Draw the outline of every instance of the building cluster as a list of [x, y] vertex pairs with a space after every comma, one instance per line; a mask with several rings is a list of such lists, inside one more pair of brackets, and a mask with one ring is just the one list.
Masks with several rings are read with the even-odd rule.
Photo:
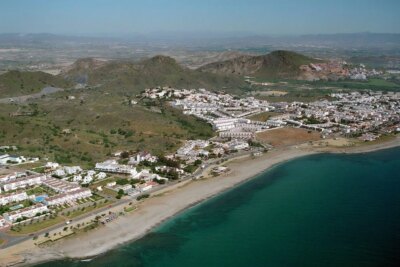
[[152, 98], [163, 98], [172, 100], [172, 105], [183, 110], [183, 113], [193, 115], [210, 123], [219, 134], [220, 138], [249, 139], [254, 138], [256, 132], [264, 130], [274, 126], [269, 124], [269, 122], [258, 122], [245, 119], [245, 117], [259, 113], [272, 110], [275, 108], [266, 101], [256, 99], [253, 97], [240, 98], [226, 93], [217, 93], [201, 89], [196, 90], [194, 89], [189, 90], [185, 89], [181, 90], [169, 88], [156, 88], [154, 89], [146, 89], [142, 96]]
[[[255, 133], [271, 128], [289, 125], [319, 131], [324, 135], [337, 134], [347, 136], [356, 136], [365, 141], [375, 140], [380, 134], [398, 131], [399, 127], [400, 93], [393, 92], [367, 91], [363, 92], [337, 93], [330, 95], [336, 100], [330, 101], [317, 101], [310, 103], [292, 102], [270, 103], [249, 97], [241, 98], [224, 93], [214, 93], [204, 89], [194, 90], [180, 90], [168, 88], [145, 89], [144, 97], [170, 99], [173, 106], [182, 109], [185, 114], [190, 114], [200, 118], [210, 123], [221, 138], [238, 139], [246, 140], [254, 138]], [[344, 62], [313, 63], [302, 67], [318, 72], [330, 71], [328, 72], [344, 75], [348, 78], [359, 76], [368, 77], [380, 75], [380, 72], [373, 70], [367, 70], [364, 65], [350, 66]], [[269, 110], [285, 113], [263, 122], [253, 121], [246, 118], [250, 115]], [[188, 155], [194, 157], [196, 153], [200, 155], [207, 152], [200, 149], [193, 149], [192, 144], [188, 143], [178, 151], [177, 155]]]
[[279, 117], [274, 117], [273, 120], [278, 120], [288, 124], [319, 131], [326, 135], [333, 134], [337, 134], [349, 137], [357, 136], [366, 141], [370, 141], [375, 139], [381, 134], [392, 133], [400, 130], [400, 93], [392, 92], [384, 93], [376, 91], [370, 92], [335, 93], [330, 96], [336, 99], [332, 101], [318, 101], [307, 103], [294, 102], [289, 104], [287, 102], [284, 109], [285, 114]]
[[[0, 221], [4, 220], [4, 224], [0, 222], [0, 227], [8, 226], [18, 222], [38, 216], [50, 211], [54, 207], [65, 204], [74, 205], [77, 200], [91, 197], [92, 193], [90, 189], [80, 187], [79, 184], [68, 182], [68, 181], [52, 177], [50, 173], [42, 174], [27, 172], [16, 172], [0, 176], [0, 205], [6, 210], [0, 218]], [[52, 194], [44, 194], [38, 197], [28, 191], [37, 187], [41, 187], [43, 191]], [[30, 205], [26, 206], [20, 202], [29, 200]]]
[[323, 80], [334, 80], [345, 79], [362, 80], [366, 80], [371, 77], [376, 77], [384, 75], [382, 71], [378, 71], [374, 69], [368, 69], [365, 65], [361, 64], [357, 65], [350, 65], [343, 61], [329, 61], [331, 62], [326, 62], [312, 63], [305, 65], [300, 66], [300, 70], [302, 71], [302, 75], [308, 79]]
[[[0, 154], [0, 165], [16, 165], [24, 163], [31, 163], [35, 162], [39, 160], [40, 159], [36, 157], [34, 158], [27, 158], [23, 156], [6, 154], [2, 154], [1, 156]], [[8, 146], [4, 146], [2, 147], [6, 147]]]
[[383, 74], [383, 72], [382, 71], [378, 71], [374, 69], [371, 70], [366, 68], [364, 64], [359, 64], [359, 65], [349, 69], [349, 73], [348, 78], [355, 80], [366, 80], [370, 77], [377, 77]]
[[77, 184], [86, 185], [91, 183], [96, 180], [101, 180], [107, 177], [106, 173], [93, 170], [89, 170], [85, 171], [79, 166], [62, 166], [57, 163], [51, 162], [47, 162], [45, 166], [45, 172], [52, 175], [54, 177], [69, 181]]

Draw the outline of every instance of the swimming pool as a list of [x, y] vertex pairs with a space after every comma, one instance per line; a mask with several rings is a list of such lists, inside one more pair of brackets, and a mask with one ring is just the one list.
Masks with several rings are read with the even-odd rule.
[[35, 198], [35, 202], [42, 202], [49, 196], [47, 195], [39, 195], [41, 196], [36, 196]]

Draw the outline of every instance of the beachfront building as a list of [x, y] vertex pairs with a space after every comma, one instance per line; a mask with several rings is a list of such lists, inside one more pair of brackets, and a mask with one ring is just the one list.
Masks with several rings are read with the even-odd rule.
[[5, 220], [11, 223], [15, 223], [18, 219], [22, 218], [31, 218], [36, 216], [39, 214], [43, 214], [44, 212], [48, 212], [48, 209], [46, 205], [40, 203], [33, 206], [6, 213], [3, 214]]
[[233, 140], [225, 144], [228, 146], [229, 150], [240, 150], [249, 148], [249, 144], [247, 142], [238, 140]]
[[46, 175], [38, 174], [40, 175], [33, 175], [13, 180], [7, 182], [2, 185], [3, 188], [6, 192], [14, 190], [21, 188], [25, 188], [27, 187], [41, 184], [42, 182], [46, 177]]
[[13, 192], [15, 193], [11, 193], [0, 195], [0, 205], [6, 205], [13, 202], [17, 202], [22, 201], [28, 199], [28, 196], [26, 192]]
[[137, 173], [136, 168], [131, 166], [118, 164], [116, 160], [108, 160], [101, 163], [96, 163], [95, 168], [95, 170], [99, 171], [112, 173], [129, 174], [134, 177]]
[[148, 191], [149, 190], [158, 185], [158, 183], [151, 181], [147, 182], [146, 183], [137, 185], [137, 189], [141, 191], [142, 192]]
[[203, 156], [208, 156], [208, 151], [204, 150], [208, 145], [209, 147], [210, 142], [206, 140], [189, 140], [181, 147], [177, 150], [176, 155], [177, 157], [182, 158], [190, 157]]
[[46, 198], [44, 202], [47, 205], [52, 206], [61, 205], [67, 203], [71, 203], [71, 205], [75, 201], [79, 199], [87, 198], [92, 196], [92, 193], [90, 189], [84, 188], [82, 188], [77, 190], [70, 192], [58, 194], [58, 195]]

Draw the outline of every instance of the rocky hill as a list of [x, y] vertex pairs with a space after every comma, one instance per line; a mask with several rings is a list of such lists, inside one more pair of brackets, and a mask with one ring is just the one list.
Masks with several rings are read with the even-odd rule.
[[300, 67], [307, 64], [321, 62], [320, 60], [311, 58], [294, 52], [279, 50], [266, 55], [256, 56], [241, 56], [234, 59], [208, 64], [198, 69], [198, 71], [222, 74], [247, 75], [269, 78], [296, 78], [300, 75], [301, 71]]

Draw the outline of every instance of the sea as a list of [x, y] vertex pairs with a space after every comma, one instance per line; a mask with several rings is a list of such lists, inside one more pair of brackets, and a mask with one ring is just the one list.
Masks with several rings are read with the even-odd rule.
[[293, 266], [352, 266], [400, 266], [400, 147], [373, 152], [358, 154], [320, 154], [299, 158], [277, 165], [245, 183], [193, 207], [170, 219], [142, 238], [86, 261], [70, 260], [62, 260], [36, 265], [43, 267], [109, 267], [199, 267], [228, 266], [232, 267], [253, 266], [268, 267]]

